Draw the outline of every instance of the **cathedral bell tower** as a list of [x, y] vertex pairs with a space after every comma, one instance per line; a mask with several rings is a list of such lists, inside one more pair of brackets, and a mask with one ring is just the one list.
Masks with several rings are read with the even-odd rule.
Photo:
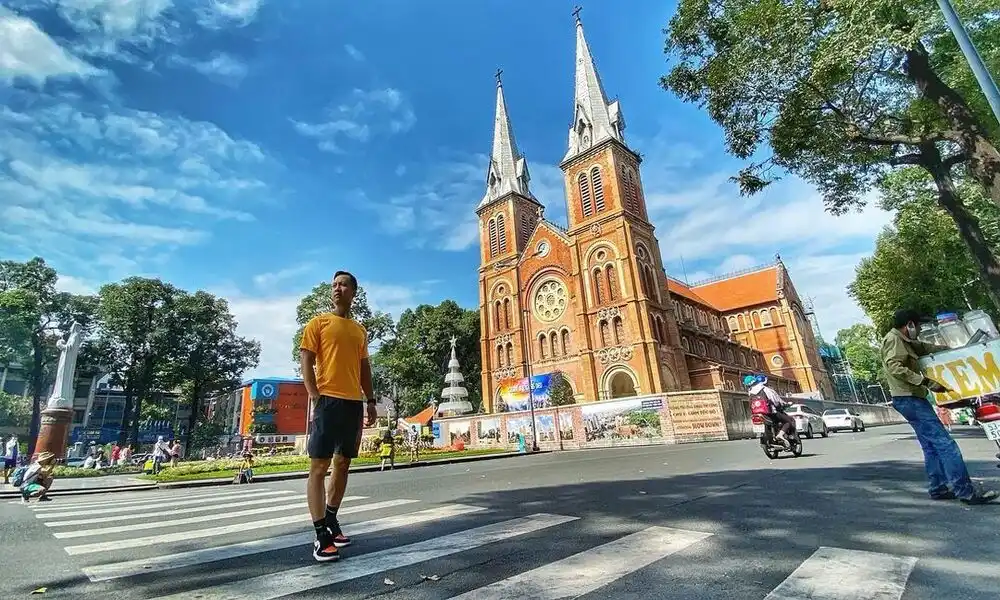
[[[585, 326], [594, 333], [596, 347], [612, 346], [619, 348], [618, 352], [594, 352], [601, 359], [594, 364], [597, 389], [607, 389], [599, 374], [603, 368], [616, 368], [614, 360], [605, 361], [605, 356], [628, 355], [620, 348], [629, 348], [635, 357], [619, 367], [631, 370], [642, 393], [657, 393], [689, 388], [686, 361], [668, 292], [659, 244], [648, 218], [639, 169], [641, 158], [624, 141], [625, 122], [619, 100], [608, 100], [584, 34], [578, 8], [574, 13], [576, 20], [576, 58], [573, 120], [568, 131], [568, 149], [560, 165], [564, 173], [567, 196], [568, 232], [577, 242], [580, 269], [586, 290]], [[624, 322], [621, 333], [606, 335], [608, 315], [619, 315]], [[607, 276], [609, 264], [622, 274], [624, 285], [615, 283]], [[610, 339], [617, 344], [608, 344], [604, 339]]]
[[481, 257], [480, 282], [481, 341], [484, 403], [492, 408], [492, 397], [486, 397], [487, 391], [495, 387], [490, 380], [490, 374], [507, 379], [523, 376], [525, 349], [520, 316], [522, 309], [519, 291], [517, 263], [542, 213], [542, 206], [530, 191], [527, 163], [517, 147], [508, 115], [501, 78], [502, 70], [496, 73], [496, 105], [492, 151], [486, 175], [486, 191], [476, 210], [479, 220]]

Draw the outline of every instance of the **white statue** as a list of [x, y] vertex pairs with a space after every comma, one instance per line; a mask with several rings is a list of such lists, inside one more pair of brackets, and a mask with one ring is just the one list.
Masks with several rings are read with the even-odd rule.
[[47, 403], [47, 409], [72, 408], [75, 391], [74, 387], [76, 363], [83, 341], [81, 333], [83, 327], [75, 321], [70, 328], [70, 333], [67, 339], [58, 341], [57, 346], [61, 352], [58, 364], [52, 395]]

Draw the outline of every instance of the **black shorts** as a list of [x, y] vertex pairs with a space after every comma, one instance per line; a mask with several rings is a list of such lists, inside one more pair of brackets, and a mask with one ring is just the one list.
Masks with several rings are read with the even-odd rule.
[[328, 459], [337, 454], [347, 458], [357, 458], [361, 439], [365, 401], [347, 400], [325, 396], [321, 396], [314, 406], [310, 433], [307, 445], [309, 458]]

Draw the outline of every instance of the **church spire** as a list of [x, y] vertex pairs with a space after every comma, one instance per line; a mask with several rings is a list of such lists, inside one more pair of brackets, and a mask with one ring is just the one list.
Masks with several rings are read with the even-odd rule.
[[486, 192], [479, 206], [480, 208], [509, 193], [515, 193], [530, 199], [534, 199], [529, 189], [529, 175], [526, 161], [517, 148], [507, 111], [501, 78], [502, 70], [496, 72], [497, 88], [493, 144], [487, 175], [487, 187]]
[[563, 160], [568, 160], [585, 151], [594, 145], [612, 137], [624, 144], [623, 131], [625, 127], [618, 100], [609, 103], [598, 74], [588, 45], [585, 38], [582, 22], [579, 16], [580, 9], [578, 7], [573, 13], [576, 19], [576, 62], [574, 104], [574, 118], [569, 133], [568, 151]]

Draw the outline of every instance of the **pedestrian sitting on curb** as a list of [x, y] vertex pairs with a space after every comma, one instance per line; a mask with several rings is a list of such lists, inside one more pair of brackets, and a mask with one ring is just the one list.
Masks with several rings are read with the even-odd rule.
[[928, 492], [933, 500], [949, 500], [957, 498], [966, 504], [978, 505], [992, 502], [998, 498], [997, 491], [977, 491], [970, 477], [960, 448], [945, 428], [928, 399], [929, 392], [942, 393], [950, 391], [939, 382], [930, 379], [921, 373], [917, 363], [918, 357], [948, 349], [918, 341], [921, 323], [928, 321], [913, 310], [899, 310], [893, 316], [893, 327], [882, 340], [881, 355], [894, 409], [904, 417], [913, 429], [924, 455], [926, 476], [928, 480]]
[[244, 455], [244, 459], [233, 482], [234, 484], [251, 483], [253, 479], [253, 456], [251, 452], [246, 452]]
[[16, 469], [11, 482], [20, 489], [23, 503], [28, 503], [31, 497], [36, 497], [40, 501], [52, 501], [47, 494], [54, 481], [53, 472], [55, 465], [55, 455], [50, 452], [42, 452], [37, 455], [36, 461], [29, 466]]

